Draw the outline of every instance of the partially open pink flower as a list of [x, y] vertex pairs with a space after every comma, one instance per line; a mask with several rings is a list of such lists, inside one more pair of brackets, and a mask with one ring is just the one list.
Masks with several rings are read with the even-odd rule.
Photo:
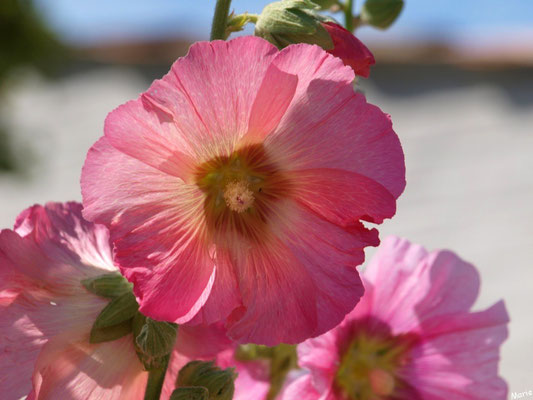
[[[80, 280], [118, 270], [112, 264], [108, 230], [103, 226], [86, 222], [81, 215], [81, 205], [76, 203], [50, 203], [44, 207], [36, 206], [29, 208], [18, 217], [14, 231], [4, 229], [0, 234], [0, 391], [2, 399], [15, 400], [27, 395], [30, 400], [55, 400], [59, 399], [82, 400], [90, 399], [111, 400], [143, 400], [148, 375], [136, 354], [131, 333], [117, 340], [96, 344], [88, 343], [91, 328], [98, 315], [109, 301], [86, 290]], [[193, 359], [209, 359], [232, 346], [222, 327], [218, 326], [181, 327], [168, 372], [162, 399], [168, 399], [174, 387], [174, 381], [181, 366]], [[242, 385], [237, 384], [237, 390], [242, 391]]]
[[327, 52], [342, 59], [344, 64], [351, 67], [354, 70], [355, 74], [367, 78], [370, 73], [370, 67], [376, 63], [374, 57], [368, 48], [350, 32], [343, 27], [333, 22], [326, 22], [321, 24], [329, 33], [334, 45], [333, 49]]
[[147, 92], [113, 111], [105, 122], [105, 135], [89, 151], [81, 178], [85, 217], [108, 226], [115, 249], [115, 261], [133, 286], [143, 313], [155, 319], [184, 323], [189, 321], [209, 323], [226, 319], [230, 336], [239, 341], [272, 345], [282, 342], [297, 342], [332, 329], [355, 305], [364, 291], [356, 268], [364, 259], [363, 247], [379, 243], [377, 230], [364, 228], [362, 220], [378, 224], [395, 214], [395, 201], [405, 187], [403, 151], [387, 115], [352, 90], [353, 71], [318, 47], [305, 44], [290, 46], [281, 51], [258, 37], [242, 37], [233, 40], [195, 43], [187, 56], [176, 61], [168, 75], [154, 82]]
[[507, 390], [506, 384], [498, 375], [499, 348], [506, 338], [508, 317], [504, 304], [500, 301], [485, 311], [475, 312], [470, 311], [479, 291], [479, 276], [475, 268], [448, 251], [427, 252], [421, 247], [400, 239], [391, 237], [386, 239], [364, 274], [366, 293], [358, 306], [338, 327], [319, 337], [309, 340], [298, 346], [299, 365], [310, 370], [291, 384], [284, 393], [283, 399], [372, 400], [396, 399], [401, 400], [483, 400], [487, 399], [502, 400], [506, 398]]

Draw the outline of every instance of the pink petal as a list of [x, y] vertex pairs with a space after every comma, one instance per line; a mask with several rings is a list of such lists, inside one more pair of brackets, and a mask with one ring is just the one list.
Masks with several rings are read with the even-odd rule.
[[384, 218], [390, 218], [396, 213], [395, 198], [382, 186], [375, 181], [362, 175], [344, 170], [328, 169], [323, 169], [292, 171], [291, 175], [298, 184], [295, 195], [298, 201], [307, 206], [319, 215], [331, 222], [341, 226], [347, 226], [361, 219], [376, 223], [382, 223]]
[[76, 400], [94, 399], [109, 400], [128, 400], [143, 399], [148, 375], [143, 369], [141, 364], [136, 355], [131, 336], [127, 336], [117, 340], [96, 345], [92, 345], [87, 342], [71, 343], [65, 338], [58, 337], [48, 343], [39, 356], [35, 369], [33, 392], [29, 395], [28, 399], [43, 400], [69, 399]]
[[323, 398], [319, 392], [314, 388], [311, 375], [309, 374], [305, 374], [300, 377], [292, 382], [285, 388], [280, 396], [281, 400], [318, 400]]
[[358, 173], [376, 181], [383, 186], [397, 199], [405, 187], [405, 170], [403, 152], [390, 120], [380, 109], [367, 103], [363, 95], [355, 94], [351, 85], [354, 75], [350, 68], [343, 66], [342, 61], [326, 53], [317, 46], [297, 45], [285, 48], [272, 62], [283, 72], [298, 74], [298, 86], [292, 102], [276, 131], [268, 136], [265, 141], [265, 146], [281, 165], [288, 169], [305, 169], [328, 168], [341, 169]]
[[424, 341], [415, 351], [413, 358], [414, 363], [409, 374], [409, 379], [414, 382], [424, 399], [435, 400], [445, 398], [452, 398], [461, 400], [474, 399], [489, 399], [502, 400], [507, 398], [507, 385], [498, 375], [499, 352], [501, 345], [508, 335], [506, 324], [509, 318], [503, 302], [499, 302], [485, 311], [473, 313], [461, 313], [437, 317], [424, 323]]
[[376, 288], [369, 293], [373, 315], [388, 323], [396, 333], [416, 329], [423, 320], [436, 316], [455, 312], [468, 311], [477, 297], [479, 288], [479, 275], [473, 266], [463, 261], [451, 252], [439, 251], [429, 253], [420, 246], [412, 244], [405, 240], [393, 237], [389, 237], [384, 240], [378, 251], [365, 271], [364, 277]]
[[298, 345], [298, 365], [303, 368], [310, 370], [313, 380], [313, 386], [319, 393], [327, 392], [332, 385], [335, 377], [337, 367], [340, 361], [339, 356], [339, 351], [338, 334], [339, 328], [337, 327], [318, 337], [310, 339]]
[[134, 290], [138, 298], [141, 312], [155, 319], [172, 321], [182, 323], [190, 321], [206, 301], [215, 278], [214, 264], [202, 239], [204, 233], [201, 228], [202, 224], [193, 216], [202, 214], [198, 211], [203, 205], [203, 195], [196, 186], [184, 184], [180, 179], [166, 174], [120, 152], [108, 144], [107, 138], [102, 138], [90, 149], [82, 174], [82, 191], [85, 206], [84, 213], [88, 218], [107, 224], [110, 228], [115, 247], [115, 260], [119, 265], [123, 274], [134, 284]]
[[370, 73], [370, 66], [375, 64], [375, 60], [372, 54], [368, 48], [350, 32], [341, 26], [332, 22], [326, 22], [321, 25], [327, 30], [330, 35], [334, 45], [333, 49], [328, 51], [328, 53], [340, 58], [345, 65], [349, 66], [354, 70], [355, 74], [367, 78]]
[[234, 346], [233, 342], [227, 337], [225, 328], [221, 322], [217, 324], [209, 325], [188, 326], [184, 325], [180, 326], [176, 345], [176, 349], [179, 353], [192, 359], [210, 359], [214, 357], [219, 353]]
[[[239, 138], [247, 132], [252, 108], [266, 72], [277, 49], [265, 40], [251, 36], [245, 36], [228, 41], [198, 42], [191, 47], [187, 56], [179, 59], [175, 62], [170, 71], [163, 79], [155, 81], [144, 96], [148, 101], [170, 117], [187, 151], [202, 159], [214, 152], [204, 151], [208, 149], [227, 149], [231, 152]], [[265, 111], [267, 115], [272, 114], [268, 109], [279, 105], [272, 104]]]
[[286, 111], [294, 96], [297, 87], [298, 79], [297, 75], [286, 73], [277, 68], [276, 64], [271, 64], [266, 73], [253, 105], [248, 128], [247, 139], [251, 141], [260, 141], [276, 128]]
[[208, 299], [200, 310], [190, 322], [190, 324], [213, 324], [219, 321], [224, 320], [229, 316], [234, 309], [242, 306], [240, 292], [238, 287], [237, 280], [228, 252], [223, 249], [216, 249], [216, 271], [215, 280]]
[[[190, 155], [192, 151], [186, 140], [186, 134], [180, 131], [173, 118], [163, 112], [156, 106], [147, 101], [137, 99], [120, 106], [108, 115], [105, 122], [105, 135], [111, 145], [120, 151], [147, 164], [167, 174], [178, 177], [187, 182], [191, 180], [193, 169], [195, 165], [193, 159]], [[191, 109], [185, 116], [194, 115]]]
[[[109, 233], [105, 226], [86, 221], [82, 215], [82, 205], [76, 202], [56, 203], [49, 202], [45, 206], [35, 205], [25, 210], [17, 217], [14, 229], [19, 235], [24, 236], [32, 235], [35, 240], [47, 255], [58, 254], [59, 259], [67, 258], [71, 267], [76, 269], [81, 275], [91, 274], [95, 275], [117, 270], [113, 263]], [[87, 264], [92, 266], [95, 268], [87, 268]], [[103, 270], [93, 270], [98, 268]]]
[[362, 262], [363, 257], [362, 246], [355, 235], [320, 219], [294, 205], [284, 204], [277, 212], [283, 212], [278, 221], [272, 224], [278, 228], [281, 240], [275, 237], [266, 237], [263, 245], [256, 245], [233, 250], [234, 264], [239, 271], [239, 285], [242, 295], [244, 307], [232, 314], [228, 327], [230, 337], [239, 342], [245, 343], [250, 342], [271, 345], [281, 343], [295, 343], [310, 337], [319, 335], [337, 325], [342, 319], [357, 303], [363, 292], [362, 285], [355, 266]]
[[222, 352], [216, 357], [216, 364], [222, 368], [235, 368], [238, 375], [235, 381], [235, 391], [233, 400], [247, 400], [251, 399], [258, 400], [264, 400], [270, 388], [270, 373], [268, 363], [261, 360], [257, 361], [249, 361], [245, 362], [235, 359], [234, 354], [234, 349], [230, 349]]

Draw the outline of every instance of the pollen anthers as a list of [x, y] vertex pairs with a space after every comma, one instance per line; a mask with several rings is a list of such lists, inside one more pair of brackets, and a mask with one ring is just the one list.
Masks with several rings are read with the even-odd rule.
[[223, 195], [227, 206], [233, 211], [240, 213], [245, 211], [250, 208], [254, 201], [254, 196], [253, 192], [249, 188], [249, 183], [244, 180], [236, 181], [229, 182], [225, 187], [223, 191]]
[[360, 330], [354, 337], [343, 354], [336, 374], [335, 381], [338, 391], [348, 400], [384, 400], [395, 394], [402, 383], [398, 376], [398, 371], [407, 358], [409, 346], [406, 342], [393, 337], [385, 337], [378, 334], [372, 334]]

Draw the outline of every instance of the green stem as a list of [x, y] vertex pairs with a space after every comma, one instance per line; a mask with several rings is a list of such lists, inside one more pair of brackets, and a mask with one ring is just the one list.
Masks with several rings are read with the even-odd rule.
[[227, 21], [231, 0], [217, 0], [212, 25], [211, 36], [210, 40], [218, 40], [216, 39], [225, 40], [226, 38], [226, 31]]
[[159, 400], [161, 393], [168, 365], [168, 359], [163, 367], [159, 369], [150, 370], [149, 372], [147, 385], [145, 393], [144, 400]]
[[344, 7], [345, 23], [345, 27], [348, 31], [353, 32], [354, 28], [353, 19], [353, 0], [346, 0]]

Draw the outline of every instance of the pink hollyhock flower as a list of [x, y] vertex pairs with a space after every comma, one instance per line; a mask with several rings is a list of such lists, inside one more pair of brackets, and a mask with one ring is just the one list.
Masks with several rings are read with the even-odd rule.
[[355, 74], [367, 78], [370, 73], [370, 67], [376, 63], [374, 57], [368, 48], [350, 32], [343, 27], [333, 22], [326, 22], [321, 24], [329, 33], [334, 45], [333, 49], [327, 52], [342, 59], [344, 64], [351, 67], [354, 70]]
[[429, 253], [421, 247], [398, 238], [386, 238], [364, 275], [366, 293], [357, 308], [337, 327], [322, 336], [307, 341], [298, 346], [299, 365], [310, 371], [296, 380], [284, 391], [283, 399], [374, 400], [387, 399], [410, 400], [440, 400], [444, 399], [465, 400], [506, 399], [507, 385], [498, 375], [499, 348], [507, 336], [508, 315], [502, 300], [485, 311], [475, 312], [469, 311], [479, 293], [479, 276], [475, 268], [448, 251], [437, 251]]
[[[109, 301], [86, 290], [79, 281], [117, 270], [112, 263], [108, 230], [103, 226], [86, 222], [81, 215], [81, 205], [76, 203], [51, 203], [46, 206], [34, 206], [23, 212], [16, 221], [15, 231], [3, 230], [0, 234], [0, 389], [2, 399], [15, 400], [27, 395], [29, 400], [86, 399], [116, 400], [121, 399], [143, 399], [148, 375], [136, 355], [131, 334], [113, 341], [96, 344], [89, 343], [89, 334], [96, 317]], [[179, 368], [192, 359], [207, 359], [232, 346], [222, 327], [180, 327], [176, 345], [169, 368], [162, 398], [169, 399]], [[247, 388], [245, 382], [236, 389], [240, 393]]]
[[258, 37], [242, 37], [233, 40], [195, 43], [187, 56], [177, 60], [164, 79], [155, 81], [146, 93], [114, 110], [106, 119], [104, 136], [89, 151], [81, 179], [85, 218], [108, 226], [115, 249], [115, 261], [133, 285], [142, 313], [155, 319], [184, 323], [190, 321], [208, 323], [226, 319], [230, 335], [234, 340], [272, 345], [282, 342], [297, 342], [331, 329], [355, 306], [363, 292], [357, 269], [364, 259], [363, 247], [379, 243], [377, 230], [364, 227], [362, 220], [378, 224], [395, 214], [395, 201], [405, 187], [403, 152], [388, 116], [352, 90], [353, 71], [315, 45], [292, 45], [281, 51]]

